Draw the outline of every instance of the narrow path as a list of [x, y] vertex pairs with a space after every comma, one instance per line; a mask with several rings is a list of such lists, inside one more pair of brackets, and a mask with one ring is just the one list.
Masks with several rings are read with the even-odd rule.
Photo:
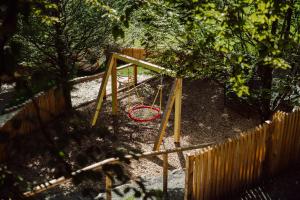
[[[75, 85], [71, 93], [72, 101], [73, 106], [75, 107], [86, 102], [96, 99], [99, 91], [102, 80], [102, 78], [90, 81], [81, 83]], [[126, 84], [127, 80], [127, 77], [120, 77], [118, 80], [118, 88], [122, 88]], [[152, 77], [151, 75], [138, 75], [138, 82], [141, 82]], [[106, 89], [108, 94], [112, 93], [111, 92], [111, 79], [109, 79]]]

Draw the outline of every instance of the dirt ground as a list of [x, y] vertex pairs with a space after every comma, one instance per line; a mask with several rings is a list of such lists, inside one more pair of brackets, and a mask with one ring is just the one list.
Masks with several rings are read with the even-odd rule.
[[[68, 162], [72, 164], [73, 170], [85, 166], [115, 155], [111, 152], [111, 147], [122, 148], [129, 152], [142, 152], [151, 151], [155, 140], [158, 136], [158, 131], [160, 123], [160, 119], [151, 122], [143, 123], [135, 122], [128, 117], [126, 111], [132, 106], [143, 103], [146, 105], [151, 105], [161, 80], [159, 78], [140, 85], [138, 89], [118, 94], [119, 102], [119, 115], [116, 121], [111, 114], [111, 98], [107, 98], [105, 102], [96, 127], [107, 127], [109, 132], [88, 133], [86, 130], [79, 132], [80, 143], [75, 139], [69, 142], [64, 140], [59, 141], [61, 134], [73, 136], [74, 129], [84, 123], [87, 127], [95, 111], [95, 104], [80, 108], [78, 112], [85, 119], [82, 121], [72, 121], [73, 126], [69, 125], [70, 120], [60, 119], [55, 123], [48, 126], [47, 131], [50, 132], [53, 138], [63, 144], [64, 152], [67, 152]], [[184, 80], [183, 84], [182, 115], [182, 129], [180, 146], [195, 145], [210, 142], [219, 142], [240, 132], [254, 127], [259, 124], [258, 116], [254, 114], [244, 111], [244, 107], [237, 107], [233, 110], [231, 106], [225, 105], [222, 87], [210, 80]], [[53, 166], [48, 164], [52, 158], [49, 152], [40, 155], [39, 149], [45, 149], [46, 142], [39, 133], [29, 135], [24, 139], [19, 139], [22, 143], [16, 151], [16, 159], [10, 161], [13, 170], [18, 172], [25, 179], [40, 183], [58, 176]], [[158, 157], [154, 157], [148, 159], [134, 160], [131, 164], [129, 171], [135, 176], [158, 176], [162, 175], [162, 158]], [[185, 167], [185, 157], [188, 152], [169, 154], [169, 170], [182, 169]], [[173, 123], [174, 117], [172, 112], [166, 131], [166, 135], [160, 148], [163, 149], [170, 149], [175, 147], [173, 136]], [[88, 155], [91, 150], [91, 146], [104, 146], [93, 159], [81, 165], [75, 164], [77, 155]], [[163, 80], [163, 103], [162, 111], [166, 104], [173, 80], [165, 77]], [[33, 156], [29, 157], [22, 156], [25, 151], [33, 152]], [[69, 189], [72, 185], [66, 184], [61, 187]]]
[[[259, 124], [258, 116], [254, 114], [244, 112], [242, 106], [234, 110], [224, 104], [223, 89], [213, 81], [207, 80], [184, 80], [183, 84], [182, 115], [182, 129], [180, 146], [195, 145], [210, 142], [219, 142], [240, 132], [254, 127]], [[110, 98], [104, 105], [98, 125], [104, 124], [109, 126], [109, 129], [118, 137], [118, 145], [131, 150], [144, 152], [152, 150], [155, 140], [158, 136], [158, 131], [160, 124], [160, 118], [152, 122], [142, 123], [133, 121], [128, 117], [126, 112], [129, 108], [142, 102], [147, 105], [151, 105], [161, 80], [157, 79], [141, 86], [136, 90], [118, 95], [120, 99], [119, 104], [120, 108], [117, 123], [113, 123], [111, 112]], [[162, 159], [157, 157], [152, 159], [143, 159], [138, 162], [132, 162], [132, 172], [136, 175], [161, 175]], [[174, 117], [172, 112], [167, 128], [166, 134], [161, 149], [170, 149], [175, 147], [173, 136]], [[170, 170], [180, 168], [184, 168], [185, 163], [184, 158], [187, 152], [181, 154], [170, 154], [169, 161]], [[173, 80], [165, 77], [163, 80], [163, 105], [167, 105], [166, 104]], [[91, 105], [81, 110], [84, 112], [89, 113], [88, 117], [91, 118], [95, 105]]]

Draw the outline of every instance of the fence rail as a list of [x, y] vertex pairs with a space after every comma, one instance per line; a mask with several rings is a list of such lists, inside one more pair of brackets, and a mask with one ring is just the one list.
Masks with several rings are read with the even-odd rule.
[[[97, 170], [101, 169], [104, 165], [118, 162], [121, 160], [118, 158], [110, 158], [93, 164], [78, 170], [71, 173], [71, 177], [59, 177], [59, 178], [48, 181], [35, 187], [30, 191], [23, 193], [27, 197], [33, 196], [40, 193], [62, 184], [72, 180], [72, 178], [78, 175], [87, 171]], [[163, 191], [165, 195], [167, 191], [168, 175], [168, 154], [187, 151], [203, 148], [213, 144], [215, 143], [204, 143], [202, 144], [195, 145], [183, 147], [178, 147], [173, 149], [169, 149], [160, 151], [156, 151], [146, 152], [141, 154], [127, 155], [124, 156], [125, 159], [134, 159], [147, 158], [162, 155], [163, 157]], [[112, 182], [111, 177], [107, 176], [105, 177], [106, 181], [106, 188], [105, 193], [106, 191], [107, 200], [111, 199], [112, 193], [111, 195], [112, 189], [111, 191]]]
[[[43, 92], [36, 95], [31, 99], [22, 104], [22, 107], [17, 110], [0, 117], [7, 119], [3, 119], [3, 124], [0, 128], [1, 134], [9, 134], [9, 138], [12, 138], [17, 135], [22, 134], [27, 134], [41, 127], [38, 121], [38, 115], [40, 115], [42, 122], [46, 123], [53, 119], [60, 114], [65, 110], [65, 103], [61, 88], [53, 88], [47, 91]], [[2, 143], [0, 146], [0, 160], [5, 159], [6, 155], [5, 148], [6, 144]]]
[[186, 167], [185, 199], [193, 199], [202, 200], [228, 198], [233, 196], [239, 191], [245, 189], [258, 181], [264, 176], [272, 176], [284, 169], [288, 166], [299, 160], [300, 156], [300, 126], [300, 110], [288, 114], [281, 112], [275, 114], [272, 121], [259, 126], [254, 129], [241, 134], [233, 138], [228, 139], [224, 143], [212, 146], [201, 150], [195, 154], [187, 156]]

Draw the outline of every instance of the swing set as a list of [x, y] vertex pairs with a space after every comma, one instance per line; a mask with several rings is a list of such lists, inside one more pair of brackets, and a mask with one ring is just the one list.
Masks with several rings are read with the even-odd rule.
[[[113, 53], [110, 59], [109, 64], [104, 74], [98, 95], [95, 113], [92, 119], [91, 126], [95, 126], [99, 117], [105, 95], [106, 95], [106, 88], [110, 75], [111, 77], [112, 101], [112, 113], [114, 116], [118, 116], [118, 95], [117, 84], [118, 80], [117, 71], [117, 60], [120, 60], [124, 62], [133, 64], [133, 75], [131, 77], [128, 69], [128, 84], [130, 89], [126, 92], [134, 91], [140, 103], [133, 105], [129, 98], [127, 104], [128, 108], [126, 111], [129, 118], [136, 122], [141, 122], [145, 123], [151, 121], [161, 118], [161, 122], [159, 130], [159, 134], [155, 141], [153, 150], [159, 150], [159, 148], [165, 135], [168, 121], [173, 107], [175, 107], [174, 130], [174, 139], [176, 143], [180, 143], [181, 121], [181, 109], [182, 87], [182, 78], [176, 76], [175, 72], [157, 65], [147, 62], [137, 58], [118, 53]], [[160, 85], [158, 85], [157, 92], [151, 105], [144, 104], [142, 99], [137, 90], [137, 66], [159, 73], [161, 77]], [[174, 78], [174, 79], [167, 103], [163, 111], [162, 108], [163, 82], [162, 73]], [[159, 106], [155, 105], [159, 96]]]

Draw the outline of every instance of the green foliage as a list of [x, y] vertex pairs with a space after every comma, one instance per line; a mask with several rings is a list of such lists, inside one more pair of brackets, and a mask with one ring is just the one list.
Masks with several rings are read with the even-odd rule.
[[[237, 1], [224, 1], [220, 0], [208, 1], [199, 1], [169, 0], [152, 3], [150, 7], [140, 12], [137, 24], [141, 24], [144, 29], [144, 45], [153, 51], [155, 56], [154, 60], [161, 63], [166, 67], [176, 70], [182, 76], [199, 78], [210, 77], [225, 85], [229, 93], [234, 92], [240, 97], [246, 98], [249, 104], [255, 105], [261, 114], [265, 116], [269, 115], [280, 107], [278, 101], [283, 103], [284, 96], [289, 96], [296, 87], [297, 83], [292, 81], [285, 84], [294, 84], [293, 88], [288, 86], [288, 91], [277, 90], [283, 82], [273, 81], [276, 77], [288, 76], [293, 80], [299, 76], [298, 70], [299, 66], [294, 60], [298, 57], [299, 43], [299, 1], [269, 1], [263, 0], [253, 1], [249, 0]], [[287, 80], [279, 78], [283, 81]]]

